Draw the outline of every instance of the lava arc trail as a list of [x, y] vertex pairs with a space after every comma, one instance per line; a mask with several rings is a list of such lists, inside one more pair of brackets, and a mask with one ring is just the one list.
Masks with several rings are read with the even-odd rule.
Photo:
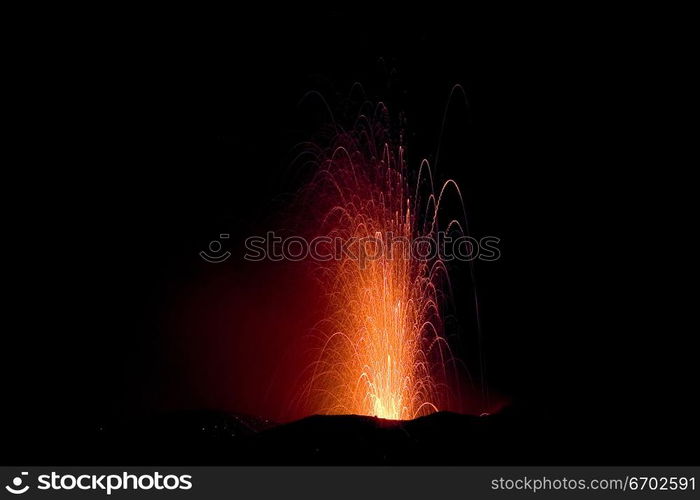
[[[320, 414], [359, 414], [391, 419], [410, 419], [437, 411], [459, 408], [457, 365], [444, 334], [443, 316], [449, 282], [446, 265], [436, 252], [441, 208], [446, 195], [461, 197], [456, 182], [448, 180], [436, 191], [428, 162], [424, 161], [410, 170], [401, 139], [392, 141], [387, 108], [380, 103], [370, 117], [361, 114], [351, 131], [343, 131], [336, 128], [325, 146], [315, 144], [308, 147], [306, 155], [313, 158], [315, 175], [303, 193], [303, 211], [314, 224], [313, 234], [333, 241], [350, 242], [345, 252], [318, 264], [317, 273], [327, 293], [329, 308], [325, 317], [314, 329], [316, 360], [308, 369], [303, 397], [307, 407]], [[462, 224], [453, 218], [442, 229], [447, 232], [462, 232]]]

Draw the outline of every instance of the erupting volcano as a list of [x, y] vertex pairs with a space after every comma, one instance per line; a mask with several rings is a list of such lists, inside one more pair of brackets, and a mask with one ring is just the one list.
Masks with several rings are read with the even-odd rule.
[[467, 227], [455, 219], [449, 219], [441, 208], [448, 193], [464, 206], [457, 184], [449, 179], [436, 191], [427, 159], [412, 168], [408, 165], [401, 132], [392, 138], [389, 112], [382, 103], [366, 114], [360, 114], [351, 130], [343, 130], [334, 124], [325, 143], [307, 145], [304, 158], [312, 158], [314, 176], [301, 196], [303, 217], [313, 223], [312, 234], [332, 246], [338, 242], [345, 242], [347, 251], [339, 254], [337, 244], [333, 257], [317, 263], [317, 275], [327, 293], [328, 311], [313, 330], [316, 361], [309, 367], [302, 397], [304, 406], [319, 414], [357, 414], [397, 420], [411, 419], [438, 411], [460, 409], [460, 364], [453, 355], [444, 332], [444, 317], [449, 291], [448, 269], [437, 248], [438, 230], [462, 234]]

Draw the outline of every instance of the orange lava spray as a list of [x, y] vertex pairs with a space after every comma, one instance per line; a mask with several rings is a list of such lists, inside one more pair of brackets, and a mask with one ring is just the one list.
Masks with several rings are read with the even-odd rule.
[[[334, 258], [318, 263], [317, 272], [327, 294], [329, 311], [313, 331], [316, 361], [309, 367], [303, 397], [314, 413], [370, 415], [388, 419], [411, 419], [437, 411], [457, 408], [457, 363], [444, 336], [443, 308], [449, 283], [445, 262], [429, 248], [435, 244], [440, 208], [445, 190], [454, 188], [460, 197], [456, 183], [448, 181], [435, 193], [429, 164], [424, 160], [417, 169], [409, 170], [401, 138], [394, 144], [390, 136], [388, 112], [380, 103], [371, 119], [361, 115], [351, 131], [334, 130], [327, 147], [312, 145], [306, 154], [313, 157], [315, 174], [304, 194], [305, 213], [321, 213], [322, 217], [313, 220], [316, 235], [338, 242], [351, 242], [343, 254], [334, 253]], [[462, 230], [458, 221], [447, 222], [447, 230]]]

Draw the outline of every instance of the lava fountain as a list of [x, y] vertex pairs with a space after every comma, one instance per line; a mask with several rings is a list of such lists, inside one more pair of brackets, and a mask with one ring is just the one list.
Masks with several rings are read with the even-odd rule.
[[[459, 364], [452, 354], [444, 333], [444, 310], [449, 290], [449, 278], [445, 262], [437, 250], [439, 222], [443, 198], [452, 191], [462, 203], [457, 183], [448, 179], [436, 192], [429, 163], [424, 159], [417, 168], [409, 169], [401, 135], [393, 142], [391, 135], [389, 113], [384, 105], [378, 104], [371, 117], [361, 114], [350, 131], [334, 125], [325, 145], [309, 144], [302, 156], [312, 159], [314, 175], [302, 195], [303, 216], [313, 222], [313, 235], [322, 237], [333, 257], [314, 264], [328, 298], [327, 313], [313, 330], [315, 361], [307, 370], [303, 396], [306, 407], [319, 414], [358, 414], [390, 419], [411, 419], [441, 410], [456, 410], [459, 406]], [[463, 232], [459, 220], [448, 220], [443, 230]], [[339, 245], [345, 245], [345, 252], [339, 253]]]

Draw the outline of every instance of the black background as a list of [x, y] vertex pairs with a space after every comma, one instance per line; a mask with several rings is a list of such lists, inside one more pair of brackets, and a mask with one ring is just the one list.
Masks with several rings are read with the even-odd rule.
[[[669, 69], [651, 31], [629, 32], [625, 23], [564, 13], [348, 12], [281, 13], [278, 18], [230, 13], [216, 23], [152, 18], [115, 25], [99, 22], [82, 31], [66, 30], [34, 48], [42, 78], [29, 90], [40, 106], [42, 131], [27, 138], [28, 158], [41, 151], [18, 183], [22, 199], [10, 216], [20, 253], [12, 267], [11, 317], [3, 330], [3, 462], [40, 462], [58, 447], [67, 461], [86, 459], [69, 447], [75, 435], [106, 420], [134, 418], [158, 410], [169, 334], [159, 322], [174, 282], [189, 280], [201, 264], [191, 258], [224, 228], [231, 231], [235, 249], [242, 238], [261, 229], [294, 183], [288, 172], [290, 147], [307, 136], [314, 120], [297, 105], [307, 90], [322, 90], [332, 106], [340, 103], [354, 81], [362, 82], [369, 97], [406, 114], [409, 150], [414, 159], [434, 156], [449, 91], [455, 83], [463, 85], [470, 107], [452, 106], [440, 174], [457, 179], [464, 192], [473, 232], [501, 236], [503, 260], [477, 268], [489, 384], [528, 416], [548, 422], [551, 441], [587, 442], [573, 461], [588, 463], [639, 461], [647, 463], [686, 463], [693, 460], [697, 398], [690, 338], [697, 333], [680, 323], [681, 288], [665, 280], [674, 277], [662, 239], [672, 233], [662, 209], [678, 182], [668, 171], [663, 120], [656, 115], [666, 96], [649, 82]], [[456, 302], [469, 300], [465, 281]], [[185, 383], [175, 391], [196, 391]]]

